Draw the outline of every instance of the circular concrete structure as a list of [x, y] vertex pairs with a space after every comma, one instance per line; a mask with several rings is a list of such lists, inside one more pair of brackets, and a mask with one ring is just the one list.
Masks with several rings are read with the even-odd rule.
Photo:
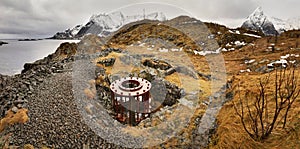
[[133, 77], [127, 77], [115, 81], [110, 85], [111, 93], [112, 106], [114, 110], [116, 119], [122, 123], [126, 123], [130, 125], [137, 125], [141, 120], [146, 118], [150, 116], [151, 111], [151, 107], [150, 104], [151, 100], [150, 95], [151, 83], [145, 79], [141, 78]]

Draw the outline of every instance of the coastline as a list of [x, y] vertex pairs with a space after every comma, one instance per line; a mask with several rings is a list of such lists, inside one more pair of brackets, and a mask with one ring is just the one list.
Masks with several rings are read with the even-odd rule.
[[78, 44], [79, 40], [56, 40], [48, 39], [32, 41], [21, 41], [18, 39], [9, 39], [11, 40], [6, 39], [2, 41], [9, 43], [5, 45], [0, 46], [1, 55], [0, 56], [0, 64], [1, 62], [0, 70], [0, 74], [7, 75], [13, 75], [20, 74], [22, 69], [24, 69], [24, 64], [27, 63], [33, 63], [48, 56], [50, 54], [54, 53], [61, 43], [66, 42], [74, 42]]

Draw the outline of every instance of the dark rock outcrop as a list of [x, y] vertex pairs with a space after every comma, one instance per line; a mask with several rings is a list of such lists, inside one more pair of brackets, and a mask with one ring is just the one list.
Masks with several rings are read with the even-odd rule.
[[6, 42], [0, 41], [0, 46], [4, 44], [9, 44]]
[[50, 38], [53, 39], [72, 39], [76, 38], [76, 36], [80, 30], [81, 30], [83, 26], [82, 25], [78, 25], [73, 28], [71, 29], [68, 29], [62, 32], [58, 32], [52, 37]]
[[162, 61], [163, 60], [151, 59], [144, 59], [142, 62], [143, 65], [146, 66], [153, 68], [162, 70], [166, 70], [172, 67], [171, 65], [166, 62]]

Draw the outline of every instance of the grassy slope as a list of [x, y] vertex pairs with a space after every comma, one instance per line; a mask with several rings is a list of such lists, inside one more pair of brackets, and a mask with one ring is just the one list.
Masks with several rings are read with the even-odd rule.
[[[288, 148], [300, 148], [300, 141], [299, 137], [300, 133], [300, 96], [294, 104], [289, 116], [287, 126], [285, 129], [281, 129], [279, 125], [268, 139], [263, 142], [257, 142], [250, 138], [243, 128], [239, 118], [236, 114], [233, 106], [233, 102], [228, 102], [221, 110], [218, 116], [218, 128], [216, 133], [213, 138], [209, 148]], [[239, 69], [246, 68], [245, 64], [242, 64], [246, 58], [249, 59], [255, 59], [259, 61], [263, 59], [278, 60], [282, 55], [289, 54], [300, 54], [299, 48], [297, 44], [300, 40], [297, 35], [300, 33], [291, 32], [292, 34], [288, 33], [278, 37], [276, 47], [278, 50], [274, 52], [264, 52], [271, 43], [275, 43], [275, 37], [266, 37], [255, 42], [255, 46], [246, 46], [239, 51], [229, 52], [224, 54], [228, 74], [234, 76], [235, 80], [233, 86], [240, 84], [240, 88], [241, 92], [245, 92], [247, 90], [255, 90], [260, 78], [264, 77], [269, 74], [250, 73], [235, 75]], [[274, 71], [271, 74], [271, 82], [270, 87], [274, 86]], [[295, 74], [300, 78], [300, 69], [298, 67]], [[240, 96], [235, 95], [233, 101], [237, 102]], [[238, 88], [236, 86], [232, 91], [237, 92]], [[257, 67], [264, 64], [259, 64]], [[300, 85], [300, 79], [298, 81]], [[297, 38], [290, 38], [295, 37]]]
[[[210, 148], [300, 148], [300, 141], [298, 136], [300, 135], [300, 97], [296, 100], [291, 110], [290, 114], [288, 118], [288, 124], [285, 129], [281, 129], [281, 124], [276, 128], [272, 134], [269, 139], [265, 140], [265, 142], [257, 142], [253, 140], [247, 135], [242, 126], [239, 117], [237, 116], [233, 107], [233, 103], [234, 101], [236, 104], [239, 100], [239, 95], [235, 94], [233, 102], [231, 102], [229, 102], [223, 107], [218, 116], [218, 124], [219, 126], [211, 144]], [[267, 74], [263, 75], [254, 74], [250, 75], [243, 75], [235, 77], [234, 85], [235, 87], [233, 89], [236, 93], [238, 89], [236, 86], [240, 84], [239, 88], [243, 94], [247, 90], [255, 90], [260, 78], [268, 76]], [[274, 71], [271, 74], [271, 82], [270, 87], [274, 86], [273, 80], [274, 82]], [[298, 67], [296, 74], [300, 78], [299, 74], [300, 72]], [[274, 105], [274, 102], [269, 102], [273, 105]], [[300, 80], [298, 80], [298, 84], [300, 84]]]

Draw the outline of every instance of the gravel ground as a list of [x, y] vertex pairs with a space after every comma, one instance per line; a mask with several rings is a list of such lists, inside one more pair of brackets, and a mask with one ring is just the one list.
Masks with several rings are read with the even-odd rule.
[[35, 92], [28, 103], [30, 121], [23, 125], [16, 125], [8, 129], [7, 133], [13, 133], [10, 143], [11, 144], [19, 146], [23, 146], [26, 144], [31, 144], [39, 148], [43, 146], [54, 148], [82, 148], [87, 145], [91, 148], [120, 148], [120, 147], [112, 145], [99, 137], [84, 123], [73, 99], [72, 84], [72, 76], [71, 72], [65, 72], [63, 73], [58, 73], [46, 79], [37, 87]]

